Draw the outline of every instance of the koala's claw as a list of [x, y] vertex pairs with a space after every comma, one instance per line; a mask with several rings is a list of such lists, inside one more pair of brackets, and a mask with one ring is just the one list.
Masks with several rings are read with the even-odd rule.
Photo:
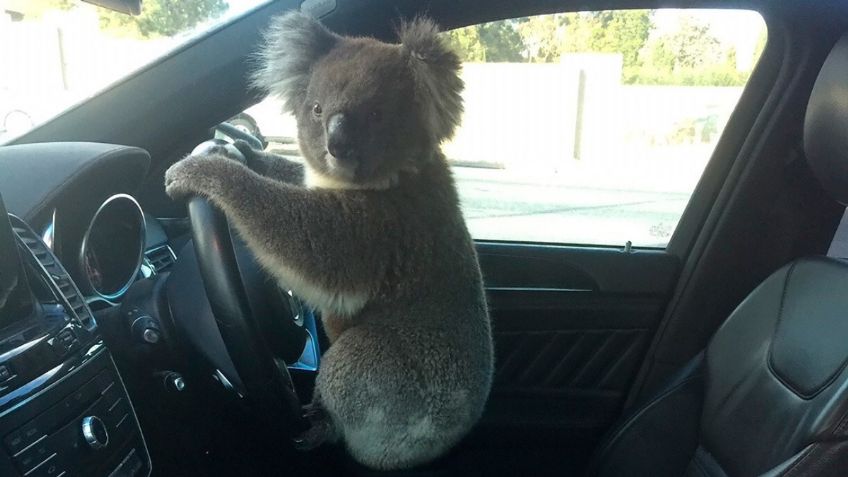
[[311, 427], [293, 439], [293, 443], [295, 448], [300, 451], [310, 451], [333, 439], [334, 432], [332, 423], [325, 411], [318, 406], [308, 405], [303, 408], [303, 417], [310, 421]]
[[313, 422], [311, 427], [293, 439], [294, 447], [300, 451], [310, 451], [330, 441], [333, 434], [332, 430], [332, 426], [328, 419], [320, 421]]
[[321, 406], [314, 403], [310, 403], [302, 406], [302, 410], [303, 412], [302, 417], [306, 419], [311, 421], [315, 420], [319, 420], [327, 416], [324, 410]]

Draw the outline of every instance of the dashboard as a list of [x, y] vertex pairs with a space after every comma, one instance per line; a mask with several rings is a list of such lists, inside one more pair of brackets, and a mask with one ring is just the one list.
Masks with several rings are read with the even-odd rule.
[[0, 148], [0, 302], [0, 476], [42, 477], [84, 476], [150, 476], [152, 469], [148, 448], [127, 389], [98, 323], [98, 311], [116, 308], [136, 279], [153, 276], [175, 261], [159, 224], [149, 219], [130, 193], [133, 175], [145, 172], [150, 158], [140, 149], [109, 145], [78, 143], [22, 146]]
[[[155, 464], [166, 475], [196, 474], [206, 464], [209, 447], [233, 444], [228, 436], [210, 429], [220, 409], [246, 411], [242, 381], [224, 342], [206, 292], [186, 219], [158, 219], [148, 215], [134, 197], [150, 165], [149, 153], [139, 148], [108, 144], [75, 142], [31, 144], [0, 147], [0, 254], [0, 476], [149, 477]], [[284, 362], [301, 393], [310, 393], [319, 364], [321, 346], [315, 315], [263, 274], [244, 245], [234, 240], [240, 272], [255, 279], [248, 298], [276, 318], [263, 323], [263, 335], [279, 364]], [[168, 426], [171, 422], [190, 423], [180, 430]], [[214, 465], [199, 474], [206, 475], [220, 471]], [[240, 421], [228, 423], [230, 427], [247, 425]]]

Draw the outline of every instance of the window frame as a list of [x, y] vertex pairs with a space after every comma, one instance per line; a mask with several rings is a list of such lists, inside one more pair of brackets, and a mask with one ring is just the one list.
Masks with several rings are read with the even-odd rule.
[[766, 43], [716, 144], [665, 247], [634, 245], [627, 239], [621, 245], [589, 244], [569, 242], [529, 241], [517, 240], [472, 238], [478, 243], [551, 247], [572, 247], [630, 251], [663, 252], [684, 260], [696, 249], [696, 244], [703, 248], [718, 220], [748, 162], [759, 152], [758, 140], [768, 129], [770, 116], [780, 105], [780, 98], [772, 95], [773, 90], [791, 79], [784, 66], [785, 37], [782, 26], [771, 18], [767, 12], [750, 5], [746, 8], [696, 6], [672, 4], [659, 5], [645, 1], [634, 2], [624, 7], [615, 2], [605, 2], [592, 11], [572, 5], [560, 5], [554, 8], [541, 8], [535, 3], [527, 7], [505, 7], [509, 14], [490, 15], [494, 9], [486, 11], [486, 16], [467, 17], [461, 22], [444, 25], [443, 32], [486, 23], [533, 16], [609, 10], [622, 11], [647, 9], [656, 10], [734, 10], [755, 12], [762, 18], [766, 31]]

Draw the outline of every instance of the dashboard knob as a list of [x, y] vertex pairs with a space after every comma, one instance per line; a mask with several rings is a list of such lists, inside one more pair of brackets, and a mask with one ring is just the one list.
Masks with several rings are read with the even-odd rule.
[[145, 328], [142, 333], [142, 338], [144, 342], [151, 344], [155, 344], [159, 342], [161, 336], [158, 330], [152, 327], [150, 328]]
[[88, 416], [82, 419], [82, 431], [84, 439], [91, 449], [98, 450], [104, 448], [109, 444], [109, 437], [107, 429], [102, 420], [96, 416]]

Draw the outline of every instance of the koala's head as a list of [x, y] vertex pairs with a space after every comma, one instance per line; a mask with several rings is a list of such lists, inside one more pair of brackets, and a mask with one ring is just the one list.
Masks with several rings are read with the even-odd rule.
[[300, 148], [311, 171], [339, 183], [363, 186], [389, 183], [401, 170], [414, 170], [418, 163], [444, 140], [452, 136], [462, 112], [461, 92], [463, 84], [459, 77], [460, 59], [442, 42], [434, 22], [420, 18], [402, 25], [398, 33], [401, 44], [384, 43], [374, 39], [345, 37], [332, 33], [315, 19], [300, 13], [287, 13], [275, 19], [266, 36], [267, 43], [261, 52], [261, 67], [253, 77], [254, 85], [282, 98], [286, 107], [297, 119]]

